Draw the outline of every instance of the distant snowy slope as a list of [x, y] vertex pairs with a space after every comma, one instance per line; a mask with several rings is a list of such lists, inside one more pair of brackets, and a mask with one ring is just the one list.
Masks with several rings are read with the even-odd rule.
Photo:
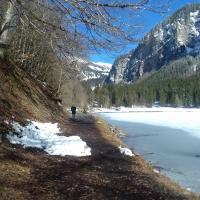
[[94, 62], [88, 61], [85, 59], [78, 59], [78, 71], [80, 72], [78, 76], [78, 77], [80, 80], [88, 82], [92, 87], [96, 87], [97, 86], [102, 85], [105, 79], [108, 75], [112, 66], [112, 64], [100, 62]]
[[99, 62], [93, 62], [94, 64], [100, 66], [104, 69], [108, 71], [110, 71], [110, 70], [112, 66], [113, 65], [109, 63]]

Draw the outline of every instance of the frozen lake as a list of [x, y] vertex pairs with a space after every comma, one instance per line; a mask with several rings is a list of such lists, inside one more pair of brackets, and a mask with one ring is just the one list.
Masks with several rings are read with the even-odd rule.
[[130, 147], [141, 155], [164, 174], [168, 176], [185, 187], [194, 191], [200, 193], [200, 109], [169, 109], [164, 108], [152, 109], [136, 108], [138, 109], [124, 110], [114, 112], [106, 110], [106, 112], [103, 111], [99, 114], [109, 123], [124, 130], [129, 135], [122, 140]]

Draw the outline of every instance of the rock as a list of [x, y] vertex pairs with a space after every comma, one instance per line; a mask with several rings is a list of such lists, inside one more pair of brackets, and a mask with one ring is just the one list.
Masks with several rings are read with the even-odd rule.
[[188, 55], [193, 56], [197, 56], [200, 52], [200, 4], [192, 4], [186, 6], [179, 10], [175, 13], [169, 18], [162, 23], [158, 25], [147, 34], [139, 44], [135, 50], [126, 55], [121, 56], [116, 59], [108, 76], [106, 80], [106, 83], [134, 82], [144, 76], [154, 72], [158, 70], [163, 66], [173, 61]]
[[108, 83], [113, 83], [117, 84], [123, 81], [124, 77], [123, 76], [124, 72], [128, 65], [129, 59], [130, 61], [131, 54], [126, 54], [128, 55], [119, 56], [121, 57], [117, 58], [112, 66], [111, 70], [108, 77], [107, 77], [105, 81]]

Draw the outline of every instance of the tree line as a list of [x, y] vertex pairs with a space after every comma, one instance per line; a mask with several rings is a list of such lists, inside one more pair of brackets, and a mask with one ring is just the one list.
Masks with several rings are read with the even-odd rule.
[[112, 106], [124, 106], [141, 105], [152, 106], [154, 102], [158, 102], [162, 106], [183, 106], [188, 107], [192, 106], [199, 107], [200, 105], [200, 55], [195, 56], [187, 56], [174, 61], [167, 64], [157, 71], [150, 74], [145, 75], [137, 81], [133, 83], [123, 84], [124, 83], [106, 85], [96, 88], [94, 92], [95, 101], [97, 101], [100, 107], [101, 106], [107, 107]]

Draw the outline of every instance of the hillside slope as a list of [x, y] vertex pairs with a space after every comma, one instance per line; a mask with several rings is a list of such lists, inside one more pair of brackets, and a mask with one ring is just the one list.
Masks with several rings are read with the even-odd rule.
[[17, 117], [23, 119], [29, 118], [41, 120], [45, 121], [49, 120], [53, 120], [56, 112], [61, 112], [61, 109], [57, 105], [55, 101], [51, 100], [51, 92], [47, 89], [45, 85], [35, 80], [26, 73], [23, 70], [12, 63], [0, 61], [0, 117], [7, 118], [13, 117]]
[[154, 172], [152, 167], [147, 164], [140, 156], [136, 155], [133, 157], [126, 156], [120, 153], [118, 147], [123, 144], [103, 121], [86, 115], [79, 115], [76, 121], [71, 120], [68, 115], [64, 113], [54, 100], [51, 99], [51, 94], [46, 87], [34, 80], [18, 67], [8, 62], [4, 62], [0, 61], [0, 106], [0, 133], [5, 135], [13, 128], [8, 125], [13, 121], [18, 121], [23, 125], [26, 119], [33, 119], [48, 122], [58, 122], [64, 136], [79, 135], [92, 149], [92, 156], [79, 157], [67, 156], [63, 157], [59, 156], [50, 156], [41, 149], [31, 148], [24, 149], [21, 145], [10, 144], [5, 136], [0, 143], [0, 200], [16, 199], [18, 200], [25, 199], [38, 199], [42, 200], [51, 199], [61, 200], [68, 199], [140, 199], [155, 200], [159, 199], [164, 200], [179, 200], [200, 199], [193, 194], [181, 188], [177, 185], [161, 175]]

